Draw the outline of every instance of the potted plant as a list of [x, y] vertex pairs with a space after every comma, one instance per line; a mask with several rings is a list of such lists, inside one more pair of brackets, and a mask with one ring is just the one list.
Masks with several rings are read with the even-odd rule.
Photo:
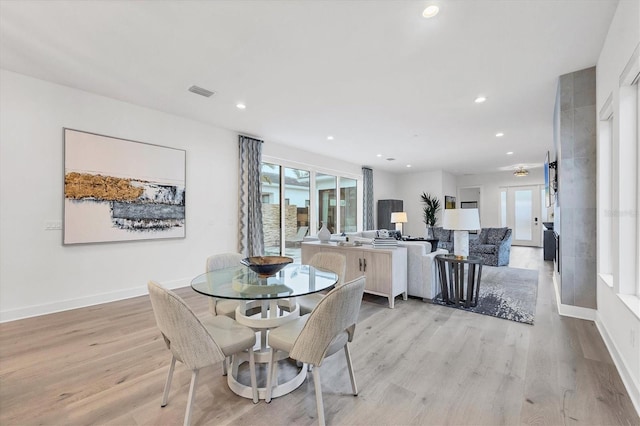
[[433, 239], [433, 234], [432, 227], [436, 226], [437, 220], [436, 215], [440, 209], [440, 202], [438, 198], [427, 193], [423, 193], [421, 196], [421, 200], [424, 204], [423, 211], [423, 221], [426, 226], [426, 235], [427, 239]]

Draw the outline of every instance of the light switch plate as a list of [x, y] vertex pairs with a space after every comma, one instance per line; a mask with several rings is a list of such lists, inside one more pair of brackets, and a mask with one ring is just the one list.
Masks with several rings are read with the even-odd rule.
[[49, 221], [45, 222], [45, 230], [61, 230], [62, 228], [62, 221], [58, 220], [53, 220], [55, 221]]

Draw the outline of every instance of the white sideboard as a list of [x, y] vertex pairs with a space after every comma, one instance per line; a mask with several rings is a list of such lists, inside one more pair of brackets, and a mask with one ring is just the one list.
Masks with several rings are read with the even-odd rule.
[[318, 252], [329, 251], [338, 252], [346, 256], [346, 270], [345, 283], [363, 275], [367, 278], [364, 292], [387, 297], [389, 301], [389, 307], [394, 309], [394, 298], [402, 293], [403, 300], [407, 300], [407, 247], [387, 248], [375, 248], [370, 245], [354, 246], [342, 246], [334, 242], [322, 243], [318, 241], [302, 242], [302, 263], [308, 263], [312, 256]]

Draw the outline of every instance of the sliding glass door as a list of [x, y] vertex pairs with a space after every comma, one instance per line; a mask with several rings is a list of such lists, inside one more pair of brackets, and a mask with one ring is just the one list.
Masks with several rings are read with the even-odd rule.
[[310, 182], [310, 171], [284, 167], [270, 163], [262, 163], [262, 206], [265, 249], [265, 255], [284, 255], [292, 257], [297, 260], [300, 258], [300, 246], [304, 237], [309, 234]]
[[280, 180], [281, 166], [267, 163], [262, 163], [261, 172], [261, 178], [262, 186], [261, 195], [263, 224], [265, 255], [280, 255], [281, 237]]
[[278, 164], [274, 161], [261, 163], [263, 225], [266, 255], [286, 255], [299, 261], [301, 244], [306, 235], [316, 235], [323, 222], [331, 233], [356, 232], [361, 221], [360, 213], [362, 208], [362, 180], [354, 177], [335, 175], [291, 166], [292, 164]]
[[336, 225], [337, 219], [337, 199], [336, 195], [337, 181], [337, 177], [335, 176], [325, 174], [317, 173], [316, 178], [317, 203], [318, 209], [318, 228], [324, 224], [332, 234], [339, 232]]
[[284, 168], [284, 223], [283, 225], [285, 238], [283, 246], [284, 248], [284, 255], [299, 259], [302, 240], [309, 232], [310, 185], [310, 171], [291, 168]]
[[340, 177], [340, 232], [355, 232], [357, 229], [357, 219], [358, 215], [357, 202], [357, 180], [343, 177]]

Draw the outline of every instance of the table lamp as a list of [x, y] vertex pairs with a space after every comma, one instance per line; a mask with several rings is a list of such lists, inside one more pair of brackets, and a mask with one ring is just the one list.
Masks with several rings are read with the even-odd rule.
[[476, 230], [480, 229], [479, 213], [478, 209], [445, 209], [443, 213], [443, 228], [455, 231], [454, 232], [454, 255], [460, 258], [469, 256], [469, 230]]
[[396, 227], [396, 230], [400, 232], [401, 236], [402, 234], [402, 224], [407, 222], [408, 221], [406, 212], [392, 212], [391, 214], [391, 218], [390, 222], [395, 223]]

